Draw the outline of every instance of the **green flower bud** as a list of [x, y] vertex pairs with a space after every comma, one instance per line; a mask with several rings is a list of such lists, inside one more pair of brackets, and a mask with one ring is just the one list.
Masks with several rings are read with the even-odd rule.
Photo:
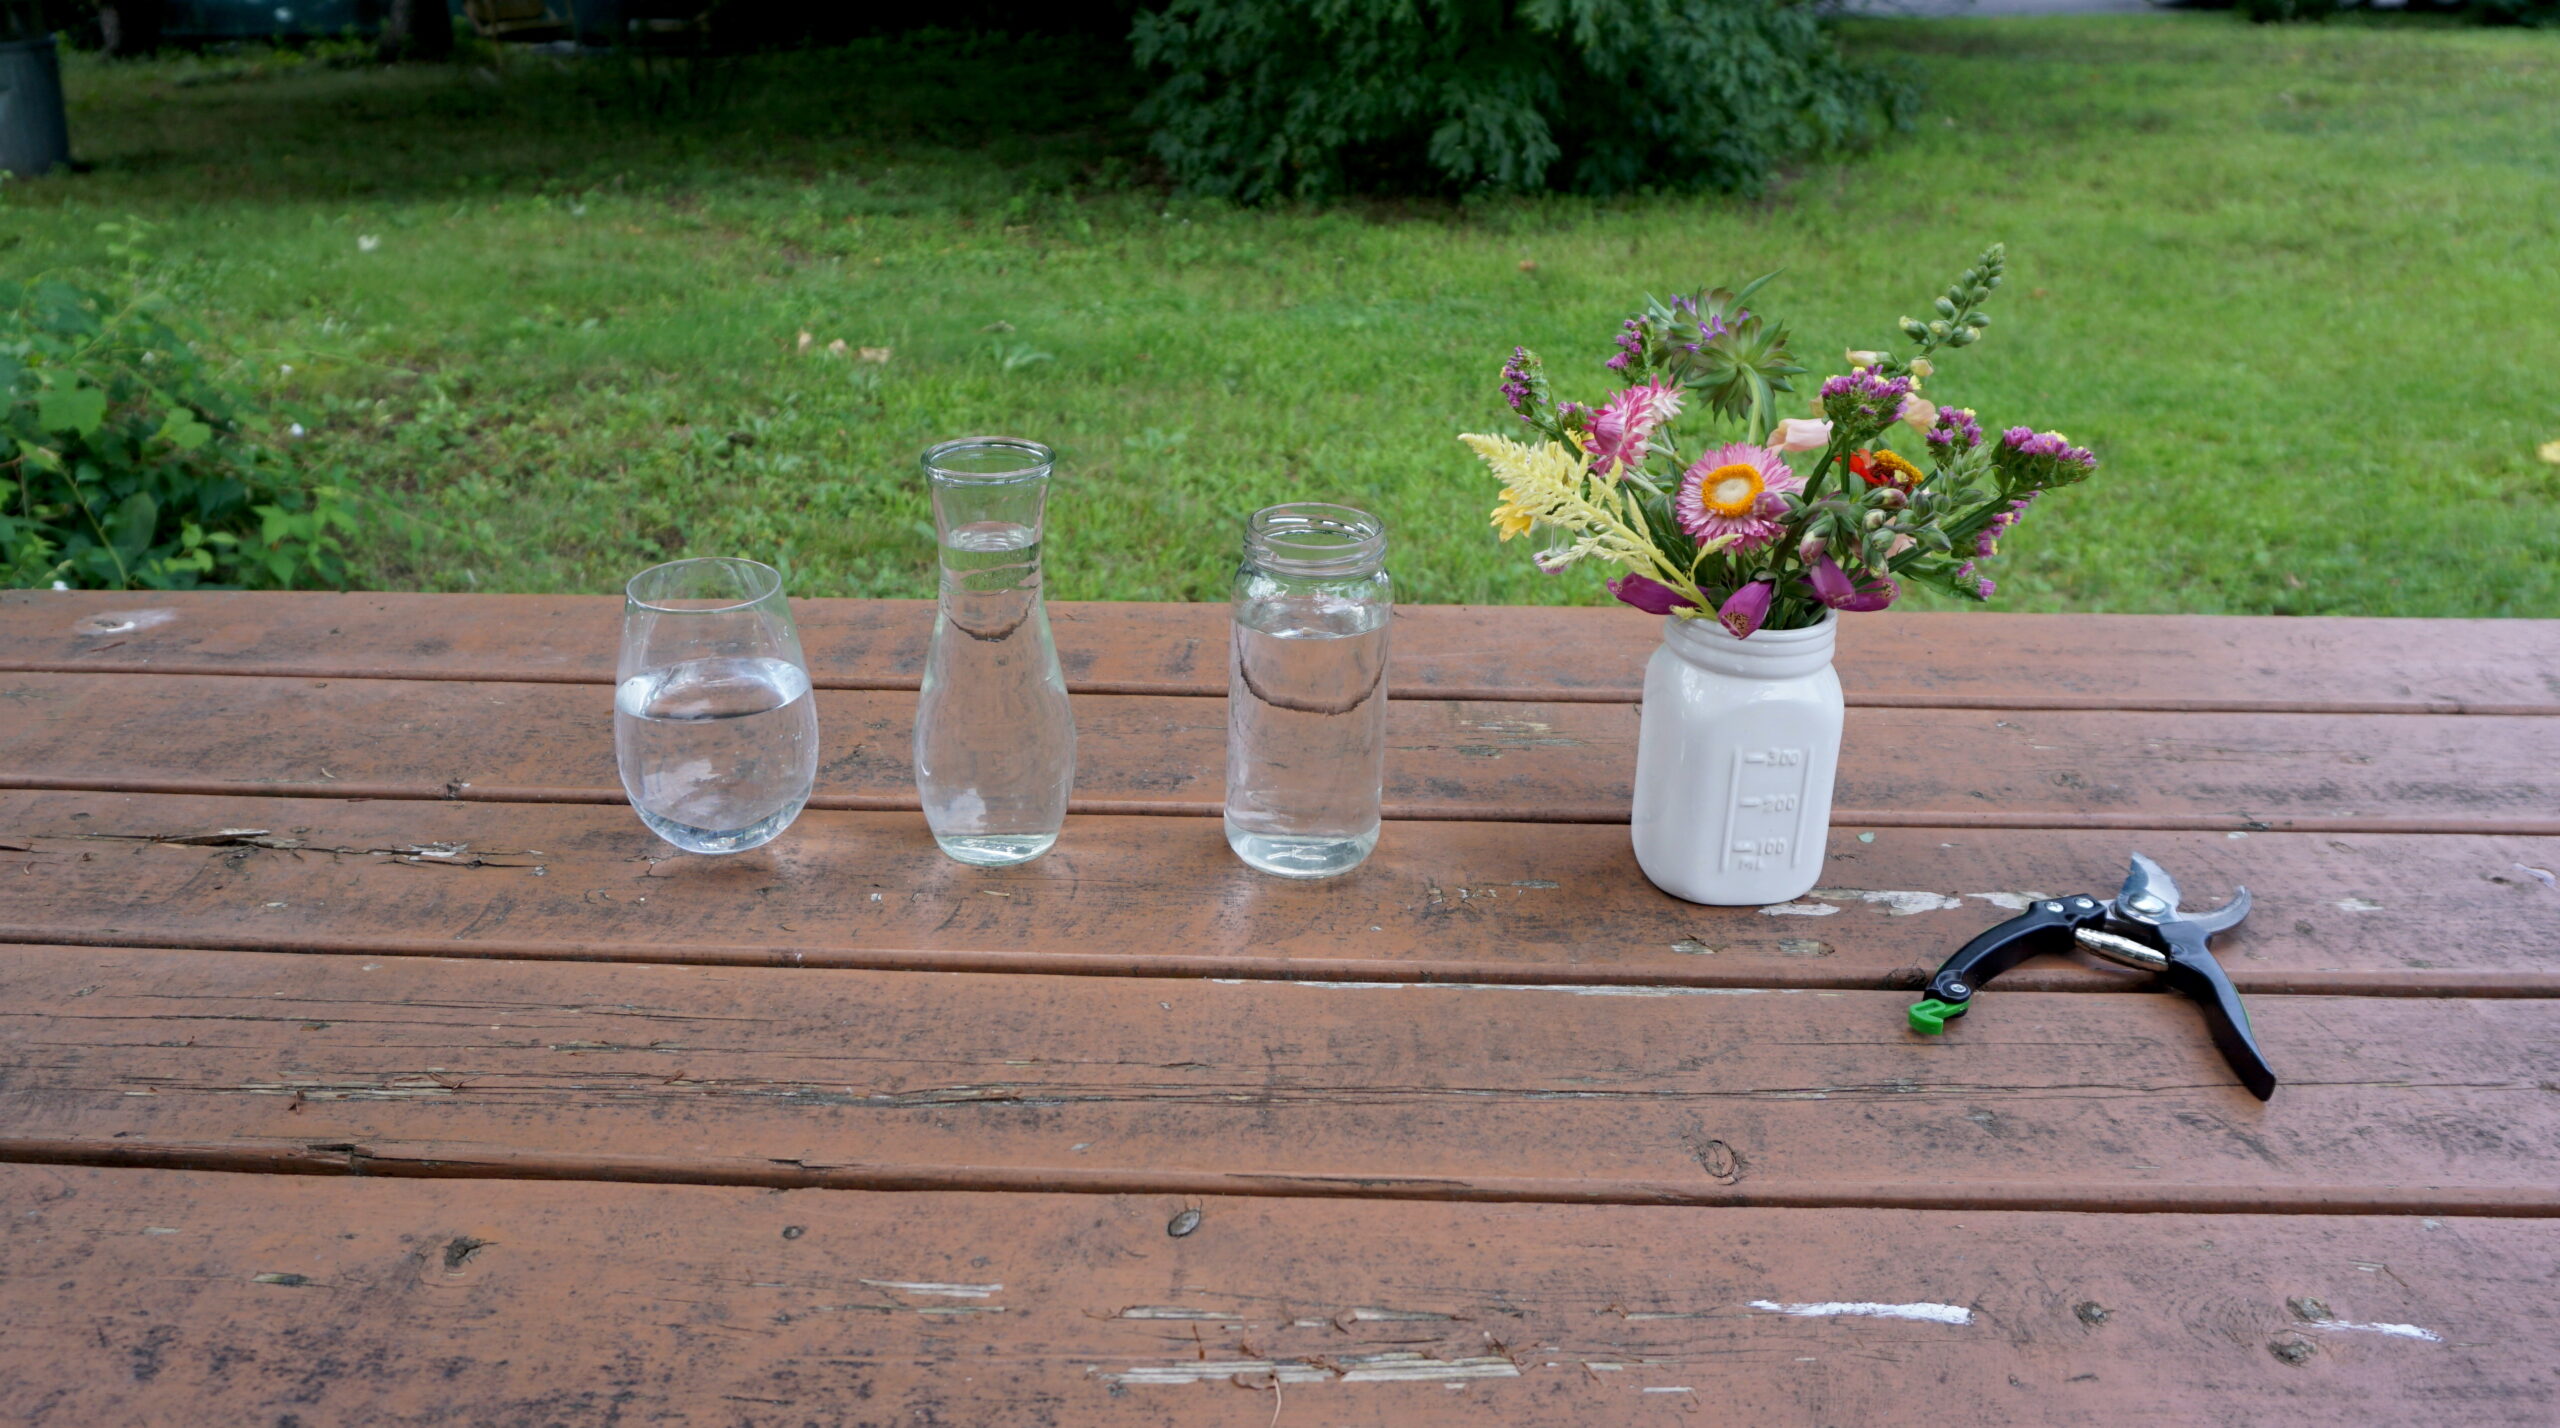
[[1956, 315], [1957, 309], [1956, 303], [1948, 298], [1942, 297], [1935, 301], [1934, 306], [1941, 316], [1947, 318], [1952, 318]]
[[1951, 346], [1962, 346], [1971, 344], [1979, 337], [1979, 330], [1971, 327], [1961, 327], [1946, 336], [1946, 343]]
[[1935, 321], [1927, 324], [1926, 331], [1928, 335], [1943, 341], [1949, 337], [1950, 331], [1950, 324], [1944, 321]]
[[1987, 327], [1991, 319], [1988, 314], [1977, 311], [1966, 315], [1964, 320], [1966, 324], [1977, 329]]
[[1928, 329], [1918, 321], [1905, 317], [1899, 320], [1899, 325], [1905, 336], [1915, 341], [1921, 340], [1928, 336]]

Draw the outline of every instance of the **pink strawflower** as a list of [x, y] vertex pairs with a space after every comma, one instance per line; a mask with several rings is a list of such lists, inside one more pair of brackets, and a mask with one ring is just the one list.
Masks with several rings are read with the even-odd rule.
[[1592, 415], [1585, 445], [1597, 470], [1614, 475], [1618, 464], [1639, 468], [1649, 454], [1651, 435], [1680, 412], [1681, 402], [1677, 389], [1656, 381], [1618, 391]]
[[1751, 550], [1767, 544], [1782, 531], [1778, 517], [1785, 509], [1779, 494], [1801, 490], [1802, 482], [1774, 449], [1747, 443], [1732, 443], [1705, 451], [1686, 471], [1674, 502], [1674, 515], [1683, 530], [1702, 542], [1729, 535], [1737, 537], [1728, 549]]

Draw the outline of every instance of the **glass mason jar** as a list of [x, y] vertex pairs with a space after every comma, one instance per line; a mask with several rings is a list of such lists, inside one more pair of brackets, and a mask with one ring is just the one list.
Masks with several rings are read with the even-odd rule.
[[737, 558], [697, 558], [657, 565], [634, 576], [627, 584], [615, 703], [616, 758], [629, 801], [645, 825], [674, 846], [693, 853], [724, 854], [758, 847], [790, 826], [813, 790], [819, 745], [814, 696], [780, 574], [765, 564]]
[[1231, 847], [1248, 866], [1287, 878], [1325, 878], [1347, 872], [1367, 858], [1379, 836], [1386, 729], [1386, 665], [1393, 604], [1383, 524], [1370, 514], [1342, 505], [1300, 503], [1265, 508], [1250, 517], [1233, 590], [1225, 831]]
[[1068, 698], [1042, 594], [1041, 541], [1053, 454], [1038, 442], [985, 436], [941, 443], [924, 453], [940, 550], [939, 602], [918, 705], [913, 746], [916, 784], [926, 818], [942, 851], [963, 864], [997, 866], [1029, 861], [1054, 845], [1063, 824], [1073, 780], [1075, 738]]

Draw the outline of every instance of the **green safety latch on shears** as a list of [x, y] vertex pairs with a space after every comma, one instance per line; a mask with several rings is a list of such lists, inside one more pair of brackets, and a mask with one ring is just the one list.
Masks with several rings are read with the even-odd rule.
[[1970, 1003], [1944, 1001], [1931, 996], [1913, 1004], [1908, 1010], [1909, 1025], [1915, 1032], [1931, 1035], [1942, 1034], [1949, 1019], [1965, 1014]]

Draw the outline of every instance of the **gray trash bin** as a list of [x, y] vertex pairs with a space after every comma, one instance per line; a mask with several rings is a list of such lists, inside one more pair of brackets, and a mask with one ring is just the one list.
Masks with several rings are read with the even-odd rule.
[[0, 169], [22, 177], [39, 176], [70, 160], [68, 133], [55, 41], [50, 35], [20, 40], [0, 40]]

